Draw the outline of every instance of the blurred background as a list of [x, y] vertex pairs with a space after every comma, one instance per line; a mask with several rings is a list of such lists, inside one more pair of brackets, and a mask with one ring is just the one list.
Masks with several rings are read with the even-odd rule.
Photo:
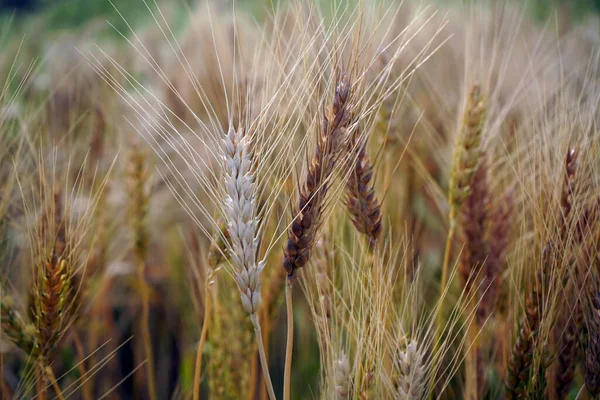
[[[135, 23], [144, 23], [148, 16], [145, 12], [146, 4], [162, 3], [168, 7], [178, 7], [184, 10], [188, 7], [203, 1], [200, 0], [154, 0], [145, 2], [140, 0], [71, 0], [0, 0], [0, 11], [3, 23], [10, 19], [14, 19], [16, 24], [25, 24], [34, 17], [43, 19], [43, 27], [49, 29], [78, 29], [83, 25], [97, 19], [110, 21], [120, 27], [118, 14], [115, 10], [115, 6], [128, 21]], [[561, 11], [557, 14], [562, 17], [567, 15], [571, 18], [581, 18], [590, 12], [600, 13], [600, 0], [537, 0], [528, 2], [527, 6], [536, 18], [543, 20], [553, 15], [556, 10]], [[260, 16], [262, 7], [283, 0], [234, 0], [237, 5]], [[434, 0], [439, 3], [458, 2], [462, 0]], [[222, 4], [230, 4], [231, 0], [223, 0]], [[521, 0], [514, 1], [523, 4]]]

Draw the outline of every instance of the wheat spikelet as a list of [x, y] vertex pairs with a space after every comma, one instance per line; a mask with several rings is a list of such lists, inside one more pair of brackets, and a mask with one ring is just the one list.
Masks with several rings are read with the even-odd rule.
[[71, 317], [67, 314], [70, 308], [68, 302], [70, 295], [72, 273], [68, 261], [63, 258], [59, 258], [52, 254], [49, 259], [44, 263], [40, 279], [36, 303], [37, 341], [42, 357], [46, 358], [53, 349], [58, 339], [66, 327], [66, 323]]
[[567, 240], [564, 236], [570, 224], [570, 217], [573, 204], [573, 195], [575, 190], [577, 161], [578, 153], [575, 148], [569, 148], [565, 157], [564, 172], [563, 184], [561, 194], [560, 202], [563, 220], [562, 229], [563, 240]]
[[351, 147], [358, 153], [347, 182], [346, 201], [346, 205], [351, 215], [352, 221], [357, 230], [368, 237], [369, 245], [371, 249], [375, 246], [382, 229], [381, 222], [382, 219], [380, 203], [376, 196], [372, 181], [373, 175], [373, 167], [368, 157], [366, 148], [367, 143], [362, 144], [358, 143], [356, 139], [359, 135], [359, 128], [353, 134], [354, 140]]
[[508, 191], [501, 199], [497, 201], [494, 208], [491, 213], [488, 232], [489, 252], [484, 267], [483, 274], [483, 281], [481, 287], [486, 292], [480, 304], [478, 317], [480, 321], [484, 321], [493, 311], [500, 301], [499, 294], [504, 293], [503, 286], [503, 274], [506, 268], [505, 259], [505, 253], [509, 243], [509, 239], [512, 222], [512, 216], [514, 205], [514, 197], [512, 191]]
[[335, 360], [335, 390], [336, 398], [340, 400], [348, 399], [351, 391], [351, 387], [350, 366], [348, 357], [343, 351], [337, 360]]
[[306, 179], [299, 190], [299, 197], [297, 205], [293, 209], [294, 219], [288, 232], [288, 240], [284, 252], [283, 266], [290, 279], [294, 279], [296, 271], [307, 263], [316, 237], [317, 230], [322, 222], [323, 210], [332, 172], [344, 142], [347, 128], [350, 122], [350, 115], [348, 102], [350, 94], [350, 84], [344, 75], [337, 85], [332, 106], [332, 117], [324, 116], [323, 123], [316, 148], [311, 161]]
[[474, 284], [474, 280], [479, 279], [480, 272], [488, 256], [488, 249], [489, 245], [486, 239], [486, 233], [488, 225], [488, 195], [487, 168], [483, 160], [478, 166], [473, 176], [470, 188], [469, 193], [461, 207], [461, 225], [464, 235], [465, 246], [461, 255], [461, 262], [459, 268], [465, 293], [470, 293]]
[[519, 398], [525, 395], [532, 371], [535, 341], [540, 327], [542, 316], [540, 298], [541, 294], [538, 285], [543, 285], [543, 272], [538, 270], [538, 276], [526, 301], [525, 312], [519, 324], [520, 327], [512, 349], [508, 366], [506, 385], [506, 395], [508, 399], [514, 399]]
[[469, 94], [461, 132], [458, 138], [458, 142], [451, 174], [449, 194], [450, 203], [451, 207], [459, 207], [463, 203], [470, 193], [472, 180], [477, 168], [481, 154], [481, 143], [485, 118], [485, 100], [483, 96], [479, 84], [474, 84]]
[[576, 304], [572, 310], [568, 307], [561, 315], [555, 329], [562, 332], [556, 351], [558, 352], [557, 359], [556, 373], [554, 379], [556, 393], [557, 399], [565, 399], [573, 383], [575, 373], [579, 334], [581, 325], [580, 320], [581, 314], [579, 304]]
[[415, 340], [410, 340], [403, 351], [400, 351], [395, 361], [395, 366], [398, 370], [397, 387], [397, 399], [420, 399], [423, 395], [423, 391], [426, 382], [425, 379], [426, 374], [424, 369], [423, 360], [424, 356], [420, 350]]

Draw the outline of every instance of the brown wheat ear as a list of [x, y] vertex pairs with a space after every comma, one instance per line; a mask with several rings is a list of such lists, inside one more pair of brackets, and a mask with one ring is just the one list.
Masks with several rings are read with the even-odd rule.
[[563, 239], [570, 224], [570, 217], [575, 189], [575, 183], [578, 151], [574, 148], [569, 148], [565, 157], [564, 173], [563, 184], [560, 201], [563, 221], [562, 227]]
[[330, 185], [331, 176], [343, 145], [350, 119], [350, 113], [348, 105], [350, 93], [350, 84], [344, 75], [337, 85], [332, 106], [332, 116], [325, 115], [314, 154], [310, 163], [306, 180], [299, 189], [298, 203], [293, 209], [294, 220], [289, 228], [287, 244], [284, 250], [283, 266], [287, 273], [289, 279], [293, 279], [297, 270], [305, 265], [309, 261], [311, 249], [314, 245], [317, 231], [322, 222], [326, 200], [326, 195]]
[[41, 356], [45, 358], [49, 356], [56, 343], [68, 325], [70, 318], [69, 312], [71, 308], [69, 302], [70, 299], [71, 281], [72, 274], [69, 262], [65, 258], [56, 256], [53, 252], [49, 259], [44, 262], [40, 272], [40, 278], [38, 286], [36, 305], [37, 337], [37, 342]]
[[468, 195], [461, 207], [461, 224], [464, 236], [465, 246], [461, 254], [461, 262], [459, 267], [459, 271], [462, 279], [462, 283], [466, 293], [470, 293], [474, 285], [474, 280], [479, 279], [479, 273], [486, 260], [488, 253], [488, 243], [485, 237], [488, 224], [488, 199], [487, 168], [482, 158], [473, 176], [470, 186], [471, 187]]
[[588, 328], [587, 343], [585, 351], [585, 382], [586, 388], [590, 395], [591, 396], [596, 399], [600, 398], [600, 294], [597, 294], [592, 301], [590, 309], [591, 313], [588, 323]]
[[[561, 313], [555, 327], [555, 331], [561, 334], [557, 342], [557, 351], [558, 353], [556, 361], [557, 365], [554, 380], [555, 390], [556, 394], [555, 398], [562, 399], [566, 398], [571, 388], [575, 374], [579, 333], [581, 325], [581, 311], [579, 302], [577, 301], [573, 309], [566, 307]], [[569, 305], [573, 303], [567, 301], [565, 304]]]
[[359, 136], [359, 127], [353, 135], [352, 149], [357, 152], [353, 167], [347, 183], [346, 200], [346, 206], [351, 215], [352, 221], [357, 230], [368, 237], [369, 244], [369, 248], [373, 249], [380, 235], [382, 228], [381, 222], [382, 218], [381, 209], [381, 204], [376, 196], [372, 180], [373, 178], [373, 167], [368, 157], [366, 148], [367, 143], [357, 143]]
[[496, 306], [502, 307], [502, 300], [500, 297], [505, 293], [504, 286], [503, 277], [506, 267], [505, 258], [505, 254], [509, 244], [509, 238], [512, 225], [512, 215], [514, 207], [514, 196], [512, 191], [508, 191], [497, 203], [491, 211], [488, 233], [489, 253], [484, 266], [484, 271], [483, 282], [481, 286], [485, 293], [479, 308], [479, 318], [482, 322], [491, 314]]
[[[542, 314], [540, 309], [541, 299], [540, 287], [543, 285], [544, 276], [543, 271], [538, 270], [538, 279], [534, 283], [530, 294], [526, 302], [525, 312], [520, 323], [520, 327], [512, 349], [508, 366], [506, 385], [506, 399], [513, 399], [521, 398], [525, 395], [532, 371], [533, 358], [534, 354], [534, 342], [540, 327]], [[547, 260], [544, 255], [542, 263]]]

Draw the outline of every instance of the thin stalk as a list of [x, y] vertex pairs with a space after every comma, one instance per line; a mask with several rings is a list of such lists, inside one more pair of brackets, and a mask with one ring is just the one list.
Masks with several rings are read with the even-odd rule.
[[268, 367], [264, 345], [261, 332], [260, 323], [256, 314], [257, 313], [251, 313], [251, 318], [254, 328], [261, 362], [262, 370], [265, 381], [269, 395], [270, 400], [276, 400], [276, 399]]
[[207, 334], [209, 321], [210, 311], [209, 313], [210, 307], [209, 280], [208, 278], [207, 280], [205, 292], [205, 305], [203, 325], [201, 333], [200, 341], [198, 347], [196, 359], [195, 370], [194, 383], [193, 396], [193, 400], [199, 400], [202, 363], [203, 348], [206, 341]]
[[[443, 296], [447, 288], [448, 282], [448, 273], [451, 251], [453, 241], [456, 229], [455, 212], [455, 208], [451, 206], [449, 220], [450, 224], [446, 242], [442, 270], [442, 274], [440, 286], [440, 298]], [[440, 306], [437, 318], [437, 325], [435, 347], [436, 351], [438, 348], [443, 325], [444, 312], [443, 306], [444, 302], [440, 302]]]
[[292, 283], [287, 279], [285, 287], [286, 306], [287, 314], [287, 334], [286, 353], [284, 375], [284, 400], [290, 400], [290, 389], [291, 373], [292, 359], [293, 341], [294, 331], [292, 297]]
[[474, 316], [473, 320], [469, 324], [467, 334], [467, 343], [468, 347], [465, 361], [466, 383], [466, 394], [465, 398], [475, 400], [479, 398], [479, 389], [478, 381], [479, 381], [477, 360], [479, 347], [479, 338], [478, 340], [479, 328], [476, 318], [477, 308], [477, 299], [473, 295], [471, 301], [472, 305], [471, 309]]
[[[449, 225], [449, 229], [446, 242], [442, 270], [442, 276], [440, 286], [440, 302], [438, 311], [435, 337], [433, 355], [436, 355], [440, 346], [444, 322], [444, 311], [442, 297], [447, 289], [448, 273], [451, 250], [456, 228], [455, 207], [452, 206], [452, 199], [450, 199]], [[434, 389], [435, 375], [431, 378], [430, 387], [433, 399], [435, 393]]]
[[42, 366], [38, 366], [35, 370], [36, 378], [36, 389], [37, 393], [35, 398], [41, 400], [46, 400], [47, 391], [45, 383], [46, 374], [43, 373], [43, 368]]
[[61, 391], [52, 369], [49, 365], [46, 369], [46, 373], [51, 382], [52, 385], [54, 389], [56, 395], [59, 400], [64, 400], [64, 398]]
[[141, 334], [146, 357], [147, 374], [148, 388], [150, 400], [157, 400], [154, 380], [155, 380], [153, 353], [149, 328], [149, 289], [145, 281], [143, 263], [142, 264], [138, 271], [142, 301], [141, 330]]

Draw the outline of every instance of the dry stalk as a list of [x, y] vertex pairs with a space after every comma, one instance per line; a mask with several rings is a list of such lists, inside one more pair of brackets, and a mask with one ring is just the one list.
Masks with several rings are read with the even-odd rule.
[[204, 319], [200, 338], [197, 350], [194, 379], [193, 396], [193, 400], [199, 400], [200, 396], [200, 388], [202, 364], [203, 351], [207, 335], [210, 316], [210, 287], [212, 283], [212, 273], [208, 273], [206, 279], [205, 286]]

